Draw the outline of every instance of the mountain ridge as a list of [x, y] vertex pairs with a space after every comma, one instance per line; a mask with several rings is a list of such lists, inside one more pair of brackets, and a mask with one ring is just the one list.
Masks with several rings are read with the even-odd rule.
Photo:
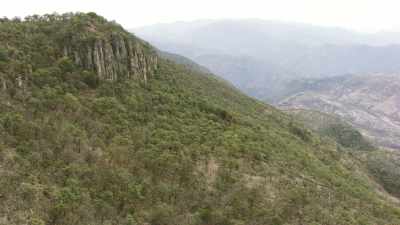
[[[382, 41], [382, 44], [376, 44], [376, 40], [383, 39], [385, 35], [376, 34], [372, 36], [337, 30], [333, 28], [325, 28], [303, 25], [274, 23], [266, 21], [228, 20], [216, 20], [205, 24], [187, 23], [183, 26], [170, 24], [133, 30], [137, 34], [146, 39], [159, 48], [163, 50], [183, 55], [208, 68], [213, 72], [232, 82], [237, 87], [253, 97], [272, 103], [279, 101], [291, 91], [290, 84], [293, 80], [302, 79], [317, 79], [338, 76], [345, 74], [396, 73], [400, 71], [397, 61], [400, 55], [399, 43], [395, 37], [392, 41]], [[244, 63], [234, 62], [231, 58], [243, 58]], [[253, 83], [247, 80], [257, 80]], [[230, 66], [234, 63], [237, 68]]]

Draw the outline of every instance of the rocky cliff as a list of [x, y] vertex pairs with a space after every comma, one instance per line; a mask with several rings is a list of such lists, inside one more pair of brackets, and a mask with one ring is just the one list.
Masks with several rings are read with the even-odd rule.
[[135, 77], [142, 77], [146, 83], [147, 77], [153, 70], [157, 68], [157, 56], [145, 53], [145, 48], [140, 41], [133, 38], [126, 34], [112, 34], [106, 37], [94, 39], [88, 43], [72, 43], [74, 44], [64, 46], [64, 55], [74, 60], [74, 62], [78, 65], [88, 69], [95, 70], [101, 79], [110, 80], [117, 80], [118, 77], [125, 76], [128, 78]]

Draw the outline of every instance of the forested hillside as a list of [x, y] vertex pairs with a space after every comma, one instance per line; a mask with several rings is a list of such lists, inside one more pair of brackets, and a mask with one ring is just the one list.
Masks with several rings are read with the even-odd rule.
[[299, 109], [288, 109], [284, 111], [294, 117], [298, 121], [308, 128], [318, 133], [322, 136], [330, 138], [340, 145], [338, 146], [340, 147], [348, 148], [352, 151], [370, 151], [375, 150], [378, 148], [372, 144], [371, 141], [366, 139], [358, 130], [347, 123], [341, 118], [335, 115], [320, 112], [315, 110]]
[[282, 224], [367, 225], [400, 224], [400, 207], [385, 195], [379, 194], [373, 182], [360, 164], [333, 143], [304, 128], [287, 115], [270, 106], [245, 96], [218, 78], [160, 58], [151, 46], [130, 34], [118, 25], [93, 13], [33, 16], [22, 21], [2, 19], [0, 23], [0, 225], [27, 224], [41, 225], [86, 224], [146, 224], [157, 225], [182, 224], [227, 225], [252, 224]]
[[400, 192], [400, 156], [399, 152], [383, 148], [379, 148], [375, 146], [368, 140], [357, 130], [349, 124], [345, 122], [345, 120], [337, 116], [313, 110], [297, 109], [284, 110], [307, 127], [312, 130], [318, 133], [323, 137], [328, 138], [335, 141], [342, 150], [346, 151], [358, 160], [360, 160], [364, 167], [377, 183], [378, 185], [378, 190], [381, 189], [393, 195], [395, 201], [399, 202]]

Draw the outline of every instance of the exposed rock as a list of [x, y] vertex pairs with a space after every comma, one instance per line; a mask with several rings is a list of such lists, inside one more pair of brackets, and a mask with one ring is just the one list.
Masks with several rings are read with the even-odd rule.
[[106, 37], [96, 39], [89, 41], [85, 41], [81, 43], [75, 43], [70, 45], [64, 46], [64, 55], [72, 59], [78, 65], [90, 70], [94, 70], [101, 79], [113, 81], [122, 78], [130, 78], [135, 77], [142, 78], [146, 83], [148, 78], [154, 71], [157, 67], [157, 54], [149, 54], [147, 47], [143, 42], [127, 34], [119, 33], [113, 33]]
[[323, 112], [338, 115], [357, 128], [366, 136], [373, 140], [378, 144], [385, 147], [400, 149], [400, 93], [397, 91], [400, 90], [400, 77], [396, 75], [372, 75], [370, 76], [351, 76], [320, 80], [313, 85], [302, 91], [291, 96], [280, 102], [279, 107], [287, 109], [292, 109], [297, 108], [317, 110]]

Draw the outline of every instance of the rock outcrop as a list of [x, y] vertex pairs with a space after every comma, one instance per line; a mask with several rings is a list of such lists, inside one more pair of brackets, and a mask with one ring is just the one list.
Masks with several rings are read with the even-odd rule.
[[[1, 40], [0, 45], [0, 89], [7, 89], [9, 85], [1, 79], [7, 75], [13, 82], [15, 87], [22, 87], [25, 80], [40, 69], [47, 69], [58, 61], [61, 62], [63, 57], [75, 64], [74, 68], [94, 72], [102, 80], [108, 80], [112, 81], [129, 78], [137, 78], [145, 82], [157, 70], [158, 60], [156, 50], [146, 42], [126, 31], [119, 25], [93, 13], [78, 13], [76, 14], [50, 15], [28, 17], [11, 26], [12, 21], [3, 21], [0, 27]], [[29, 34], [13, 32], [14, 29], [29, 30]]]
[[131, 78], [138, 77], [147, 82], [148, 76], [152, 74], [157, 67], [157, 54], [149, 54], [149, 46], [141, 41], [127, 34], [120, 34], [111, 34], [107, 37], [99, 38], [81, 43], [75, 43], [71, 45], [64, 46], [64, 55], [72, 59], [78, 65], [89, 70], [95, 70], [100, 79], [113, 81], [122, 78]]

